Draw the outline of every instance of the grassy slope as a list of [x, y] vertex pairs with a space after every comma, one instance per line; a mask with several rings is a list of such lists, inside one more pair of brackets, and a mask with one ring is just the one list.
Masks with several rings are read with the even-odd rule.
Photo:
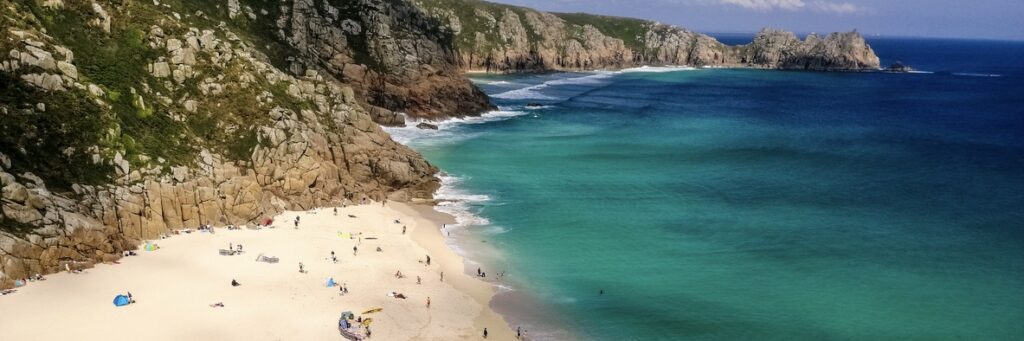
[[[432, 11], [439, 10], [452, 10], [459, 20], [463, 28], [457, 38], [457, 47], [461, 49], [481, 52], [491, 50], [495, 44], [500, 43], [496, 30], [491, 26], [487, 20], [476, 15], [478, 11], [486, 12], [499, 20], [506, 9], [516, 13], [525, 27], [531, 44], [540, 41], [534, 31], [525, 20], [525, 12], [538, 12], [528, 8], [474, 0], [419, 0], [422, 6]], [[643, 37], [653, 23], [646, 20], [579, 13], [552, 13], [565, 21], [567, 30], [571, 37], [582, 31], [582, 27], [586, 25], [594, 26], [605, 35], [623, 40], [627, 47], [639, 51], [644, 47]], [[477, 32], [483, 33], [490, 45], [485, 46], [475, 46], [475, 37]]]
[[[269, 25], [253, 23], [243, 16], [228, 21], [226, 7], [199, 0], [164, 0], [170, 8], [159, 7], [144, 1], [122, 2], [118, 8], [103, 3], [115, 18], [109, 34], [87, 23], [93, 15], [88, 3], [71, 2], [61, 9], [44, 8], [36, 1], [18, 1], [13, 3], [15, 15], [5, 11], [0, 26], [5, 32], [8, 28], [44, 30], [54, 39], [53, 43], [65, 46], [74, 52], [81, 81], [95, 83], [106, 92], [101, 98], [95, 98], [86, 91], [73, 89], [63, 92], [43, 92], [21, 82], [18, 75], [34, 71], [25, 69], [0, 75], [0, 107], [8, 110], [3, 118], [0, 151], [14, 159], [12, 173], [32, 172], [44, 179], [52, 190], [68, 192], [71, 183], [102, 184], [112, 181], [113, 168], [104, 164], [94, 165], [86, 152], [65, 156], [60, 153], [70, 147], [99, 146], [100, 154], [109, 159], [116, 153], [121, 152], [136, 170], [142, 166], [153, 166], [158, 158], [166, 161], [160, 165], [166, 172], [172, 166], [193, 164], [199, 149], [206, 148], [237, 161], [246, 162], [257, 144], [256, 128], [268, 122], [267, 109], [277, 105], [296, 111], [312, 107], [311, 103], [295, 100], [286, 94], [288, 84], [283, 82], [272, 86], [259, 76], [256, 84], [245, 89], [225, 84], [224, 93], [202, 96], [197, 86], [202, 78], [223, 75], [227, 81], [246, 71], [233, 64], [223, 68], [200, 61], [194, 68], [203, 74], [174, 89], [166, 88], [167, 79], [155, 79], [147, 69], [148, 65], [167, 52], [149, 47], [146, 38], [151, 25], [159, 25], [168, 36], [181, 36], [189, 26], [201, 29], [212, 29], [223, 20], [247, 42], [267, 52], [272, 65], [283, 66], [290, 51], [271, 35]], [[181, 26], [167, 24], [171, 11], [191, 14], [202, 10], [206, 18], [191, 15], [181, 18]], [[188, 113], [178, 99], [185, 96], [197, 100], [201, 109], [195, 113]], [[254, 96], [267, 90], [274, 95], [275, 103], [269, 107], [256, 103]], [[48, 109], [45, 114], [33, 113], [27, 109], [36, 103], [44, 103]], [[18, 46], [16, 42], [2, 41], [0, 50], [7, 51]], [[268, 11], [277, 9], [270, 0], [253, 0], [252, 3], [264, 3]], [[171, 103], [163, 104], [156, 97], [157, 92], [171, 98]], [[97, 99], [110, 104], [109, 110], [94, 103]], [[185, 114], [182, 121], [172, 119], [171, 113]]]

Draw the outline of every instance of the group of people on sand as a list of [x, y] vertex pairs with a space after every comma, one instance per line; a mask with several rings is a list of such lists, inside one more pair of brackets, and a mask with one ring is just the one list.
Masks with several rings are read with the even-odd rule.
[[[477, 272], [477, 276], [481, 278], [485, 278], [487, 277], [486, 272], [482, 271], [481, 268], [478, 267]], [[501, 271], [498, 275], [499, 278], [503, 278], [505, 274], [505, 271]]]

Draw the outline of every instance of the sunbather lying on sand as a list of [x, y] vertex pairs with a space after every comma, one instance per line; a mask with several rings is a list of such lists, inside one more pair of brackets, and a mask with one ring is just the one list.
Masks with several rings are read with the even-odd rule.
[[397, 298], [404, 299], [408, 298], [403, 294], [392, 291], [386, 296]]
[[220, 307], [224, 307], [224, 304], [221, 302], [216, 302], [218, 303], [211, 304], [208, 306], [215, 308]]
[[8, 289], [0, 291], [0, 295], [7, 295], [15, 293], [18, 290], [12, 289]]

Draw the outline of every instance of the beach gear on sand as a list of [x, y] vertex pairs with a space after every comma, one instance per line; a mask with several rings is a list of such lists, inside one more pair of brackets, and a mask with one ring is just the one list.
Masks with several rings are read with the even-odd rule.
[[155, 244], [150, 243], [146, 243], [144, 247], [144, 250], [149, 251], [154, 251], [160, 248]]
[[264, 256], [263, 254], [259, 254], [256, 260], [258, 262], [274, 263], [278, 263], [279, 262], [279, 258], [278, 257], [268, 256]]
[[351, 239], [351, 233], [347, 232], [339, 232], [337, 233], [338, 237], [345, 239]]
[[118, 307], [124, 306], [130, 304], [130, 299], [125, 295], [118, 295], [113, 299], [113, 304]]
[[369, 314], [379, 312], [383, 310], [383, 308], [375, 308], [363, 312], [362, 314]]
[[26, 282], [23, 280], [15, 280], [14, 282], [14, 286], [17, 287], [21, 287], [26, 285]]
[[354, 318], [354, 316], [349, 310], [341, 313], [338, 324], [338, 329], [340, 334], [347, 339], [355, 341], [367, 339], [368, 335], [368, 331], [366, 329], [353, 325], [350, 319]]

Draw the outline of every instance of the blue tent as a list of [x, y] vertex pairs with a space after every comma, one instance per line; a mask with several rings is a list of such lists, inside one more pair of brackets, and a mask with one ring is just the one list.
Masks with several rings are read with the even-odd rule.
[[113, 304], [118, 307], [127, 305], [131, 302], [130, 301], [128, 297], [124, 295], [117, 295], [113, 301]]
[[337, 283], [332, 279], [334, 278], [329, 278], [326, 283], [327, 288], [328, 287], [332, 287], [337, 286]]

